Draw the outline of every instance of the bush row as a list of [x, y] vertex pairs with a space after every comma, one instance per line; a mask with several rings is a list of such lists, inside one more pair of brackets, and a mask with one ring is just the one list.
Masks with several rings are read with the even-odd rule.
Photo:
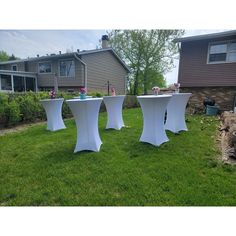
[[[42, 120], [46, 120], [46, 115], [44, 110], [40, 102], [41, 99], [45, 99], [49, 98], [48, 92], [40, 92], [36, 93], [32, 92], [28, 92], [26, 93], [0, 93], [0, 127], [7, 127], [16, 125], [21, 123], [34, 122]], [[124, 107], [128, 108], [137, 107], [138, 103], [135, 96], [126, 96], [124, 104]], [[68, 118], [72, 116], [71, 112], [67, 104], [64, 101], [62, 109], [62, 114], [63, 118]], [[59, 92], [56, 96], [65, 99], [70, 99], [80, 94], [76, 93], [67, 93]], [[103, 94], [89, 94], [100, 98]], [[103, 103], [100, 111], [105, 111], [105, 107]]]

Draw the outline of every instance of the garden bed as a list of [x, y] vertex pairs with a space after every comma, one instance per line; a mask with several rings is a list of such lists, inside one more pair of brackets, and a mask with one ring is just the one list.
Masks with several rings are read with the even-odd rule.
[[232, 141], [233, 133], [234, 132], [236, 131], [236, 114], [232, 112], [226, 111], [221, 114], [220, 137], [221, 141], [222, 157], [222, 161], [225, 163], [236, 164], [236, 158], [234, 146]]

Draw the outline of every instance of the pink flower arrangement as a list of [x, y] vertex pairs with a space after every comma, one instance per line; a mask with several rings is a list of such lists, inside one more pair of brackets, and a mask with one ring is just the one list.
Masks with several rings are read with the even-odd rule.
[[180, 88], [180, 83], [174, 83], [175, 88], [178, 89]]
[[55, 99], [56, 97], [56, 92], [53, 90], [52, 89], [49, 93], [49, 95], [51, 99]]
[[82, 87], [80, 89], [80, 93], [83, 94], [87, 93], [86, 92], [86, 88]]
[[116, 96], [115, 88], [113, 88], [111, 89], [112, 95], [112, 96]]
[[152, 88], [153, 93], [156, 95], [158, 95], [159, 91], [160, 93], [160, 88], [156, 86]]
[[175, 91], [175, 93], [179, 93], [180, 83], [174, 83]]

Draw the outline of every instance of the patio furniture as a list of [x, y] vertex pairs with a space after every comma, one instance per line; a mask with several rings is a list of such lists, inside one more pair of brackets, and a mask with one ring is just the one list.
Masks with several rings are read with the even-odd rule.
[[45, 110], [47, 118], [47, 130], [54, 131], [66, 128], [63, 121], [62, 116], [62, 105], [64, 100], [63, 98], [60, 98], [56, 99], [48, 99], [40, 100], [41, 103]]
[[104, 96], [103, 99], [104, 102], [106, 107], [108, 118], [107, 122], [106, 129], [115, 129], [120, 130], [124, 125], [123, 119], [122, 116], [122, 108], [125, 96], [126, 95], [119, 95], [115, 96]]
[[173, 133], [177, 133], [180, 131], [186, 131], [188, 130], [185, 122], [185, 112], [187, 103], [191, 95], [191, 93], [176, 93], [174, 94], [173, 94], [171, 99], [167, 107], [167, 119], [165, 125], [165, 129], [168, 130], [172, 131]]
[[78, 151], [88, 150], [98, 152], [102, 143], [102, 142], [99, 135], [98, 128], [98, 118], [99, 110], [102, 100], [102, 98], [90, 98], [88, 99], [83, 99], [85, 100], [78, 99], [74, 99], [66, 100], [66, 101], [70, 108], [74, 117], [76, 123], [77, 131], [77, 139], [76, 146], [74, 150], [74, 152], [80, 152]]
[[172, 96], [173, 95], [147, 95], [145, 96], [137, 96], [137, 98], [141, 106], [142, 111], [144, 120], [143, 123], [143, 131], [141, 136], [140, 139], [141, 142], [146, 142], [156, 146], [160, 146], [163, 143], [169, 141], [168, 137], [167, 137], [164, 126], [164, 119], [167, 106], [167, 105], [170, 100]]

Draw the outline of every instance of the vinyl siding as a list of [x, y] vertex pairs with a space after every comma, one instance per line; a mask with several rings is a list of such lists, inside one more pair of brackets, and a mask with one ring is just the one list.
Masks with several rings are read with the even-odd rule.
[[182, 42], [181, 47], [180, 59], [179, 68], [179, 73], [178, 80], [182, 87], [194, 87], [231, 86], [236, 86], [236, 62], [229, 63], [207, 64], [208, 45], [211, 42], [230, 40], [236, 40], [236, 34], [234, 37], [230, 37], [213, 40], [215, 39], [207, 40], [202, 40], [187, 42]]
[[[58, 59], [50, 61], [51, 60], [43, 60], [46, 62], [51, 62], [52, 64], [52, 72], [50, 73], [39, 73], [38, 76], [38, 86], [41, 87], [53, 87], [54, 85], [54, 74], [56, 73], [58, 76], [58, 86], [61, 87], [75, 87], [82, 86], [83, 84], [83, 73], [82, 75], [83, 68], [82, 70], [83, 65], [79, 61], [74, 58], [69, 57], [71, 58]], [[59, 74], [59, 61], [63, 61], [61, 60], [74, 60], [75, 64], [75, 77], [60, 77]], [[38, 63], [44, 61], [36, 61], [32, 62], [29, 62], [28, 65], [29, 71], [34, 71], [38, 72]]]
[[107, 93], [107, 81], [109, 81], [112, 87], [116, 88], [115, 89], [117, 94], [125, 94], [125, 77], [127, 76], [127, 72], [125, 69], [112, 53], [110, 51], [106, 51], [106, 52], [95, 53], [82, 56], [82, 60], [87, 64], [87, 83], [88, 91], [99, 91]]
[[20, 71], [25, 71], [25, 66], [24, 62], [19, 62], [17, 63], [13, 63], [2, 65], [0, 65], [0, 70], [12, 70], [12, 65], [17, 65], [17, 70]]

